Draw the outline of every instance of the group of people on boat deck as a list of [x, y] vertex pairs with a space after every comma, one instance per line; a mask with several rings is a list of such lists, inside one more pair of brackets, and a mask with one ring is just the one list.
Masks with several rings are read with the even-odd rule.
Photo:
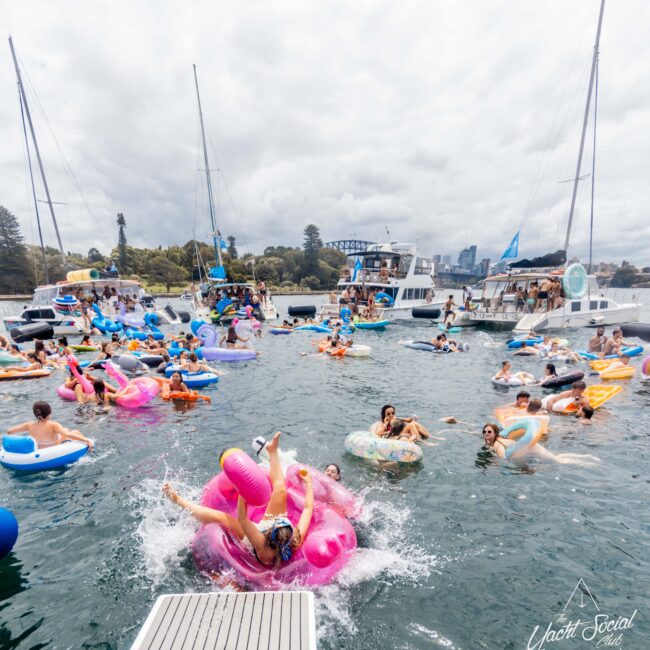
[[534, 280], [526, 287], [513, 282], [506, 290], [500, 292], [496, 305], [497, 309], [504, 311], [508, 310], [510, 305], [514, 303], [514, 310], [518, 312], [526, 312], [530, 313], [537, 312], [551, 311], [562, 307], [564, 303], [565, 293], [559, 276], [549, 276], [541, 282]]
[[352, 285], [343, 289], [337, 299], [336, 291], [332, 291], [329, 298], [330, 304], [339, 304], [339, 310], [348, 307], [354, 315], [362, 315], [370, 319], [376, 315], [376, 295], [379, 290], [371, 288], [369, 289], [363, 285]]

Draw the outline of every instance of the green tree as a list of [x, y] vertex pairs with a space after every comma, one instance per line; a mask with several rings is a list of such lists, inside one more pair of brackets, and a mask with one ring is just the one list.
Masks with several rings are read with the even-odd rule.
[[318, 275], [319, 265], [319, 256], [320, 250], [323, 246], [318, 227], [313, 224], [309, 224], [304, 231], [303, 256], [303, 271], [305, 276], [310, 275]]
[[228, 236], [227, 239], [229, 243], [227, 250], [230, 257], [234, 260], [238, 258], [238, 252], [236, 246], [236, 238], [233, 236]]
[[631, 268], [621, 268], [616, 271], [612, 277], [611, 286], [618, 288], [624, 288], [632, 286], [634, 284], [636, 276], [636, 271]]
[[146, 267], [146, 272], [150, 280], [155, 283], [164, 284], [168, 293], [172, 285], [180, 284], [187, 280], [188, 274], [186, 270], [173, 262], [163, 255], [157, 255], [149, 260]]
[[34, 278], [20, 226], [16, 217], [4, 207], [0, 206], [0, 270], [0, 293], [16, 293], [32, 291], [34, 285]]
[[88, 250], [87, 258], [89, 263], [92, 264], [100, 263], [104, 261], [104, 259], [100, 252], [95, 248], [93, 247]]
[[311, 290], [319, 289], [321, 285], [318, 277], [314, 275], [308, 275], [302, 280], [301, 284], [307, 287]]
[[118, 235], [118, 260], [121, 272], [125, 272], [129, 270], [127, 264], [127, 253], [126, 255], [127, 241], [125, 231], [126, 221], [123, 213], [117, 213]]

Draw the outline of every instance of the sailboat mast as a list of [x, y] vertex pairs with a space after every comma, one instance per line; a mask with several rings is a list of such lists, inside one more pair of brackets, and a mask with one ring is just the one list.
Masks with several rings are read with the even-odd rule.
[[605, 4], [605, 0], [601, 0], [601, 4], [598, 24], [592, 62], [590, 78], [587, 98], [582, 129], [579, 152], [576, 171], [574, 179], [574, 183], [568, 224], [564, 247], [564, 251], [568, 253], [574, 212], [581, 167], [581, 163], [584, 149], [585, 139], [592, 93], [594, 84], [595, 74], [598, 58], [600, 37]]
[[61, 238], [58, 227], [49, 190], [41, 157], [34, 129], [28, 104], [22, 81], [21, 75], [11, 36], [9, 36], [9, 43], [13, 60], [15, 67], [20, 95], [21, 96], [31, 135], [45, 193], [58, 242], [64, 272], [66, 267], [66, 261]]
[[215, 251], [215, 259], [218, 266], [223, 266], [220, 243], [218, 240], [218, 233], [216, 225], [216, 220], [214, 202], [208, 157], [203, 118], [196, 67], [197, 65], [193, 64], [195, 82], [199, 112], [203, 149], [204, 161], [206, 176], [208, 198], [210, 215], [213, 232], [213, 240]]
[[[19, 98], [21, 110], [21, 117], [27, 157], [30, 178], [38, 231], [43, 261], [43, 265], [45, 284], [49, 284], [49, 272], [43, 237], [37, 198], [35, 188], [33, 170], [25, 119], [22, 96], [19, 92]], [[39, 279], [36, 277], [37, 285]]]
[[598, 65], [597, 63], [596, 72], [594, 106], [593, 146], [591, 184], [591, 198], [590, 221], [589, 252], [589, 258], [588, 273], [591, 274], [593, 261], [593, 235], [594, 213], [594, 201], [595, 179], [596, 157], [596, 143], [597, 121], [598, 95]]

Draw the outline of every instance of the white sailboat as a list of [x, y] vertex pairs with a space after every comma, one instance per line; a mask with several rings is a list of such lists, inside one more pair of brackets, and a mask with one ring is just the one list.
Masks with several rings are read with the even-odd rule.
[[[206, 291], [199, 290], [194, 293], [194, 312], [197, 319], [225, 322], [226, 318], [220, 312], [219, 305], [229, 305], [236, 314], [245, 315], [244, 307], [251, 302], [258, 320], [276, 319], [278, 314], [268, 290], [264, 296], [258, 296], [256, 285], [246, 282], [228, 282], [222, 256], [222, 248], [225, 244], [217, 225], [217, 221], [205, 133], [196, 66], [193, 66], [202, 141], [202, 146], [205, 169], [208, 202], [215, 258], [215, 266], [207, 270], [206, 277], [201, 280], [201, 285]], [[201, 270], [202, 262], [197, 249], [198, 265]]]
[[[595, 275], [591, 275], [593, 230], [593, 190], [595, 162], [595, 131], [597, 100], [596, 96], [594, 115], [594, 163], [592, 171], [592, 205], [589, 262], [589, 274], [581, 264], [572, 264], [568, 268], [552, 267], [539, 267], [515, 268], [522, 263], [511, 265], [509, 272], [486, 278], [481, 298], [476, 309], [459, 313], [452, 322], [453, 326], [488, 325], [519, 331], [542, 330], [597, 325], [609, 325], [639, 321], [641, 305], [637, 303], [619, 303], [610, 297], [599, 287]], [[564, 249], [565, 258], [569, 248], [584, 146], [594, 84], [597, 77], [600, 38], [605, 2], [602, 0], [600, 10], [581, 136]], [[539, 289], [555, 277], [561, 281], [562, 289], [557, 300], [527, 300], [530, 290]]]

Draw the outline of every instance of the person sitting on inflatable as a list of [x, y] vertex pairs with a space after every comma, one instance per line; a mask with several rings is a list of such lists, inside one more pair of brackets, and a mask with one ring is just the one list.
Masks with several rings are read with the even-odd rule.
[[375, 433], [381, 437], [394, 437], [412, 442], [431, 438], [431, 434], [423, 425], [419, 423], [415, 417], [397, 417], [395, 407], [389, 404], [382, 406], [381, 413], [381, 421], [382, 425], [380, 431]]
[[224, 340], [226, 344], [225, 347], [228, 349], [244, 349], [247, 347], [243, 345], [238, 345], [239, 341], [245, 342], [246, 340], [238, 336], [236, 330], [236, 326], [238, 322], [238, 319], [234, 319], [229, 326], [226, 334], [221, 337], [219, 341], [219, 347], [223, 347]]
[[114, 351], [112, 342], [102, 342], [100, 347], [100, 351], [96, 357], [93, 361], [93, 363], [97, 361], [111, 360]]
[[511, 363], [507, 360], [502, 362], [502, 367], [495, 375], [494, 379], [502, 379], [508, 381], [513, 378], [517, 378], [523, 383], [528, 383], [534, 381], [534, 378], [532, 374], [524, 372], [512, 373], [511, 370]]
[[247, 512], [247, 503], [240, 495], [238, 498], [237, 519], [223, 512], [185, 500], [166, 482], [163, 487], [164, 494], [172, 501], [190, 512], [202, 524], [217, 523], [231, 531], [238, 539], [243, 541], [252, 554], [263, 566], [279, 568], [282, 562], [287, 562], [305, 538], [311, 522], [314, 506], [314, 499], [311, 475], [307, 472], [300, 475], [305, 484], [305, 504], [296, 528], [292, 526], [287, 515], [287, 490], [278, 452], [280, 432], [276, 432], [273, 438], [266, 446], [270, 459], [270, 477], [272, 484], [272, 493], [263, 517], [257, 524], [250, 521]]
[[525, 339], [521, 344], [521, 345], [514, 353], [514, 355], [525, 356], [539, 356], [539, 351], [535, 345], [529, 345]]
[[100, 405], [106, 405], [114, 402], [119, 396], [117, 390], [102, 379], [98, 378], [93, 381], [93, 393], [86, 396], [86, 402], [93, 402]]
[[[541, 460], [559, 463], [560, 464], [570, 464], [581, 465], [585, 467], [593, 467], [600, 462], [600, 458], [587, 454], [563, 453], [553, 453], [543, 447], [539, 443], [535, 443], [527, 447], [524, 455], [519, 457], [519, 461], [527, 456], [533, 456]], [[506, 450], [518, 442], [508, 438], [503, 438], [500, 434], [501, 430], [498, 424], [492, 423], [486, 423], [482, 430], [483, 439], [486, 447], [492, 451], [497, 457], [503, 459], [507, 458]]]
[[538, 383], [542, 383], [547, 380], [554, 377], [558, 377], [557, 371], [554, 363], [547, 363], [544, 369], [544, 375], [540, 379]]
[[7, 429], [6, 433], [11, 434], [24, 433], [34, 438], [40, 448], [50, 447], [61, 443], [67, 440], [74, 440], [86, 443], [88, 445], [89, 451], [93, 451], [93, 442], [82, 434], [77, 430], [70, 430], [64, 427], [59, 423], [50, 419], [52, 410], [48, 402], [38, 401], [33, 404], [32, 410], [36, 420], [22, 423]]
[[325, 475], [338, 482], [342, 481], [341, 480], [341, 472], [340, 467], [336, 464], [332, 463], [327, 465], [324, 471]]
[[[82, 384], [71, 367], [69, 371], [70, 375], [63, 385], [67, 389], [72, 390], [75, 394], [76, 400], [79, 404], [83, 404], [93, 400], [93, 394], [85, 394]], [[77, 367], [77, 373], [82, 373], [85, 378], [90, 382], [93, 383], [99, 379], [91, 374], [88, 370]], [[107, 386], [107, 390], [111, 392], [115, 392], [115, 389], [111, 386]]]
[[623, 334], [622, 329], [618, 328], [612, 331], [612, 338], [607, 340], [603, 348], [602, 357], [604, 358], [609, 355], [615, 354], [622, 357], [622, 347], [629, 347], [634, 345], [634, 343], [625, 341], [623, 339]]
[[584, 381], [576, 381], [571, 385], [571, 389], [566, 391], [561, 392], [549, 398], [546, 402], [545, 407], [548, 412], [553, 412], [553, 405], [560, 400], [568, 398], [573, 398], [579, 406], [585, 407], [591, 407], [588, 398], [583, 395], [583, 394], [586, 389], [586, 385]]
[[181, 371], [190, 373], [207, 372], [215, 372], [215, 374], [219, 374], [214, 371], [207, 363], [199, 361], [196, 353], [192, 351], [189, 355], [189, 360], [182, 363], [180, 367]]
[[547, 354], [547, 358], [552, 359], [558, 357], [567, 357], [568, 361], [577, 363], [582, 361], [581, 357], [574, 352], [574, 351], [567, 347], [560, 349], [559, 344], [556, 340], [555, 342], [552, 342], [551, 347]]
[[[3, 367], [3, 371], [8, 372], [19, 372], [17, 373], [28, 372], [34, 370], [43, 370], [43, 364], [33, 352], [28, 352], [26, 355], [26, 360], [29, 365], [27, 366], [7, 366]], [[16, 360], [18, 361], [21, 359], [17, 358]]]

